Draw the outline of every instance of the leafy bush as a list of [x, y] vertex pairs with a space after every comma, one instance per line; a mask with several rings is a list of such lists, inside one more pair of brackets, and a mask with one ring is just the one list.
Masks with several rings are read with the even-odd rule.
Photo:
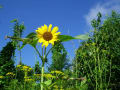
[[107, 89], [109, 88], [118, 89], [120, 84], [120, 76], [119, 78], [120, 72], [120, 47], [120, 14], [118, 14], [113, 11], [111, 15], [112, 16], [107, 17], [102, 23], [101, 20], [101, 16], [103, 16], [99, 13], [98, 12], [98, 17], [96, 21], [95, 18], [92, 22], [92, 25], [94, 29], [93, 33], [94, 32], [89, 40], [85, 42], [82, 42], [82, 45], [78, 48], [77, 53], [75, 58], [74, 63], [76, 62], [77, 66], [78, 67], [74, 66], [74, 70], [78, 70], [77, 71], [78, 76], [85, 76], [87, 77], [87, 81], [89, 86], [89, 89], [95, 88], [101, 90]]

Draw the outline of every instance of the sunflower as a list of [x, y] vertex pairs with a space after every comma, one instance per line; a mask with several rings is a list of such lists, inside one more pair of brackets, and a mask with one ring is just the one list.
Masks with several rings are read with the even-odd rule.
[[42, 47], [45, 46], [46, 47], [50, 44], [54, 45], [54, 42], [59, 40], [58, 37], [58, 35], [62, 32], [56, 32], [58, 31], [58, 27], [57, 26], [52, 29], [52, 24], [51, 24], [47, 27], [48, 26], [44, 24], [44, 26], [42, 26], [36, 30], [38, 41], [40, 43], [42, 43]]

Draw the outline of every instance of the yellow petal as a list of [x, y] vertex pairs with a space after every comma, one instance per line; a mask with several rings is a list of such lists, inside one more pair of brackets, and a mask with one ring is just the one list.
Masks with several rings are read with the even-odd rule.
[[40, 33], [39, 30], [35, 30], [37, 31], [35, 32], [39, 34]]
[[44, 24], [44, 29], [47, 30], [47, 25]]
[[47, 31], [47, 27], [45, 25], [41, 27], [42, 29], [42, 33], [48, 32]]
[[38, 30], [42, 30], [43, 29], [39, 27]]
[[44, 42], [45, 40], [42, 38], [41, 38], [37, 41], [40, 43]]
[[57, 35], [56, 37], [54, 34], [53, 39], [57, 39]]
[[53, 34], [57, 32], [58, 31], [58, 27], [57, 26], [53, 28], [52, 33]]
[[44, 26], [41, 26], [41, 29], [44, 30]]
[[62, 33], [60, 32], [56, 32], [58, 33], [54, 33], [54, 35], [58, 35]]
[[44, 37], [40, 34], [37, 34], [38, 39], [39, 38], [40, 38]]
[[54, 40], [50, 40], [49, 43], [52, 43], [50, 44], [54, 45]]
[[42, 45], [43, 46], [47, 47], [49, 44], [49, 42], [48, 41], [44, 41]]
[[57, 39], [54, 39], [54, 41], [58, 41], [60, 39], [55, 38]]
[[37, 31], [36, 29], [36, 33], [39, 34], [43, 35], [42, 34], [44, 33], [42, 29], [40, 28], [39, 27]]
[[48, 32], [50, 32], [52, 27], [52, 24], [50, 24], [48, 30]]
[[42, 44], [42, 49], [44, 45], [45, 44]]

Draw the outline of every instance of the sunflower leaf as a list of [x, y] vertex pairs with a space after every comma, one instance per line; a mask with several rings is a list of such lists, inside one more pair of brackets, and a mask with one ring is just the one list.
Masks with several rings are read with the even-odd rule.
[[29, 44], [34, 47], [36, 47], [38, 39], [36, 37], [36, 33], [33, 32], [27, 35], [25, 40], [23, 42], [22, 46], [19, 48], [21, 49], [27, 44]]
[[88, 34], [81, 34], [83, 35], [78, 35], [73, 38], [83, 40], [88, 40], [89, 36]]
[[61, 42], [70, 41], [68, 40], [76, 39], [74, 37], [67, 35], [59, 35], [58, 37]]
[[75, 39], [86, 40], [89, 38], [88, 34], [81, 34], [83, 35], [78, 35], [74, 37], [67, 35], [59, 35], [58, 37], [61, 42], [63, 42]]
[[25, 37], [27, 38], [32, 38], [36, 37], [36, 33], [32, 32]]

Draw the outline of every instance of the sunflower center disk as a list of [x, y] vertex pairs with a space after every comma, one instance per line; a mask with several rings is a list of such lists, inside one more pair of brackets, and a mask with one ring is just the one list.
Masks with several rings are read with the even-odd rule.
[[47, 41], [51, 40], [53, 36], [52, 35], [50, 32], [46, 32], [43, 34], [43, 38]]

